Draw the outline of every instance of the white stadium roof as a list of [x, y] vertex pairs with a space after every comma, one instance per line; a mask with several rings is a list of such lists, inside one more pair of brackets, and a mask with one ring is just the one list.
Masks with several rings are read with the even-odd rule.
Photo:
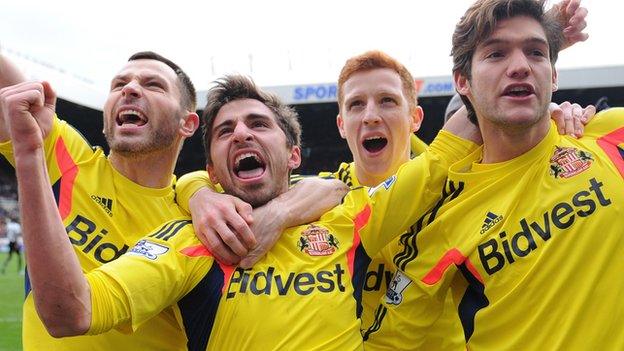
[[[347, 58], [371, 49], [383, 50], [405, 64], [416, 77], [427, 77], [422, 80], [421, 96], [450, 94], [450, 39], [455, 23], [473, 0], [404, 1], [400, 0], [343, 0], [339, 1], [321, 0], [304, 3], [283, 0], [211, 2], [179, 0], [174, 4], [139, 0], [131, 2], [116, 0], [100, 2], [22, 0], [3, 3], [0, 25], [0, 51], [17, 62], [29, 78], [49, 80], [62, 98], [100, 110], [107, 93], [110, 79], [133, 52], [153, 50], [175, 61], [190, 75], [199, 91], [205, 91], [216, 78], [229, 73], [240, 73], [252, 76], [258, 84], [277, 92], [292, 104], [331, 100], [333, 83]], [[619, 44], [621, 15], [624, 11], [624, 1], [582, 0], [582, 4], [589, 9], [588, 26], [589, 40], [562, 52], [558, 64], [562, 87], [600, 85], [621, 79], [624, 62], [624, 46]]]

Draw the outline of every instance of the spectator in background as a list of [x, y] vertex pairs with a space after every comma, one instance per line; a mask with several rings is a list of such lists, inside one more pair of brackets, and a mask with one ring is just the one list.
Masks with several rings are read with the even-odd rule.
[[17, 268], [17, 272], [20, 272], [22, 268], [21, 245], [21, 225], [14, 219], [9, 217], [7, 221], [3, 219], [0, 225], [4, 226], [6, 234], [8, 241], [8, 256], [4, 262], [1, 271], [2, 274], [5, 274], [7, 266], [12, 259], [14, 254], [15, 256], [16, 254], [18, 263]]

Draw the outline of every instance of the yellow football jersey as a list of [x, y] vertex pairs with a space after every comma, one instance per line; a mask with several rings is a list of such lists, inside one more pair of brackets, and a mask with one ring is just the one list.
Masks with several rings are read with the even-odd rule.
[[[51, 132], [44, 141], [48, 171], [61, 216], [70, 240], [84, 272], [88, 272], [119, 257], [131, 247], [142, 237], [159, 225], [171, 218], [183, 215], [176, 203], [173, 185], [160, 189], [142, 187], [121, 175], [111, 165], [101, 149], [91, 147], [79, 132], [65, 122], [55, 118]], [[25, 350], [139, 350], [184, 350], [186, 339], [171, 310], [164, 311], [147, 322], [131, 336], [114, 330], [101, 335], [55, 339], [48, 334], [36, 313], [27, 275], [26, 277], [26, 298], [23, 309], [23, 344]], [[0, 144], [0, 151], [10, 162], [14, 163], [11, 142]]]
[[[447, 184], [442, 188], [439, 202], [425, 216], [395, 215], [385, 209], [403, 208], [411, 213], [407, 204], [394, 200], [394, 192], [408, 193], [411, 179], [399, 176], [392, 187], [377, 190], [372, 196], [373, 207], [369, 230], [401, 230], [411, 226], [412, 234], [397, 265], [410, 279], [422, 302], [408, 313], [425, 317], [432, 323], [438, 317], [446, 291], [452, 292], [469, 350], [624, 350], [624, 333], [620, 332], [624, 321], [624, 285], [619, 282], [624, 264], [619, 258], [624, 254], [624, 240], [619, 223], [624, 207], [623, 179], [624, 173], [624, 108], [602, 111], [585, 129], [585, 136], [579, 139], [558, 135], [554, 124], [545, 138], [531, 150], [509, 161], [493, 164], [479, 164], [483, 153], [480, 149], [451, 167]], [[383, 301], [378, 319], [379, 329], [368, 341], [372, 345], [394, 333], [392, 319], [404, 318], [405, 311]], [[411, 332], [423, 338], [429, 326], [425, 323]]]
[[[420, 324], [419, 316], [406, 313], [401, 319], [393, 319], [391, 327], [387, 321], [385, 326], [393, 331], [393, 335], [385, 338], [372, 345], [366, 343], [371, 334], [376, 332], [379, 325], [376, 317], [382, 310], [378, 308], [381, 298], [385, 299], [405, 311], [410, 311], [412, 304], [418, 303], [417, 294], [410, 294], [411, 279], [397, 269], [393, 259], [399, 259], [405, 245], [404, 241], [411, 235], [409, 231], [392, 241], [377, 255], [372, 258], [363, 281], [362, 302], [362, 333], [366, 350], [415, 350], [412, 341], [412, 328]], [[440, 317], [428, 330], [423, 343], [419, 349], [426, 350], [465, 350], [463, 331], [453, 304], [452, 296], [449, 292], [446, 298], [444, 311]], [[353, 187], [359, 187], [360, 184], [356, 176], [354, 167], [353, 163], [342, 163], [334, 176]], [[394, 287], [388, 295], [388, 288], [391, 284]]]
[[[362, 282], [371, 254], [377, 253], [392, 239], [392, 235], [371, 233], [361, 236], [359, 230], [368, 220], [371, 211], [362, 208], [360, 199], [368, 199], [368, 189], [361, 187], [350, 192], [345, 198], [344, 203], [325, 214], [316, 222], [286, 230], [272, 249], [251, 269], [234, 268], [215, 263], [212, 256], [195, 237], [189, 219], [179, 219], [165, 225], [141, 241], [128, 253], [112, 263], [103, 266], [88, 275], [92, 293], [93, 315], [90, 333], [97, 333], [116, 326], [121, 330], [137, 329], [161, 309], [171, 305], [185, 330], [189, 349], [198, 350], [209, 349], [238, 350], [256, 349], [269, 350], [353, 350], [362, 348], [359, 317]], [[438, 195], [432, 190], [444, 184], [449, 163], [467, 153], [465, 144], [455, 145], [455, 138], [444, 134], [432, 146], [432, 151], [409, 162], [406, 169], [422, 176], [412, 182], [422, 190], [410, 197], [418, 201], [422, 213], [432, 206]]]

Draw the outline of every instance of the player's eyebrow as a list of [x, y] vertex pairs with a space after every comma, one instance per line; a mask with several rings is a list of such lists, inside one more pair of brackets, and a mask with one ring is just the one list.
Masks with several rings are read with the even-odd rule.
[[[513, 40], [498, 38], [490, 38], [482, 43], [481, 45], [482, 47], [486, 47], [496, 45], [507, 45], [513, 42]], [[537, 44], [544, 45], [548, 46], [548, 42], [544, 39], [539, 37], [531, 37], [523, 40], [522, 41], [523, 44]]]

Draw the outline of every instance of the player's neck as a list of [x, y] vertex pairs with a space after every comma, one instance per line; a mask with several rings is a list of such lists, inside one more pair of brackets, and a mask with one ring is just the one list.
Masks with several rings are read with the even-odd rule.
[[169, 186], [177, 158], [177, 155], [168, 155], [172, 152], [167, 153], [163, 152], [158, 152], [142, 155], [126, 156], [110, 151], [109, 159], [113, 168], [130, 180], [142, 186], [152, 188], [163, 188]]
[[504, 127], [492, 125], [485, 122], [479, 121], [483, 140], [483, 156], [482, 163], [495, 163], [507, 161], [517, 157], [527, 152], [536, 146], [548, 133], [550, 126], [550, 119], [546, 117], [541, 119], [535, 124], [526, 128], [518, 127]]
[[362, 167], [362, 163], [354, 162], [355, 166], [355, 175], [360, 185], [371, 187], [375, 186], [383, 182], [398, 171], [400, 166], [410, 160], [410, 154], [409, 143], [408, 143], [405, 150], [400, 157], [392, 157], [392, 163], [378, 166], [378, 168], [372, 167]]

